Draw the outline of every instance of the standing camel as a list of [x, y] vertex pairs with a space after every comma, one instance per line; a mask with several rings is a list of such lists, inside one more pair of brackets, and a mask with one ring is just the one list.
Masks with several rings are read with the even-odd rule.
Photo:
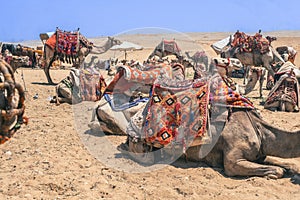
[[[78, 53], [78, 59], [77, 68], [83, 62], [86, 56], [90, 53], [100, 54], [104, 53], [108, 50], [113, 46], [116, 45], [121, 44], [121, 41], [116, 39], [112, 37], [109, 37], [103, 46], [97, 46], [89, 42], [83, 37], [79, 37], [79, 41], [80, 43]], [[58, 51], [57, 53], [55, 46], [54, 48], [47, 44], [47, 42], [46, 41], [44, 48], [44, 54], [45, 62], [44, 71], [47, 78], [49, 84], [53, 84], [53, 82], [50, 75], [50, 71], [49, 71], [52, 64], [58, 57]]]
[[208, 57], [205, 52], [206, 51], [198, 51], [192, 56], [190, 56], [190, 52], [185, 52], [186, 55], [188, 59], [190, 59], [194, 62], [194, 66], [197, 66], [199, 64], [204, 64], [205, 66], [205, 71], [208, 67]]
[[[232, 57], [237, 58], [241, 61], [244, 66], [262, 66], [266, 69], [267, 69], [271, 76], [274, 76], [274, 72], [272, 68], [272, 63], [280, 61], [283, 62], [285, 61], [282, 58], [275, 49], [271, 46], [268, 47], [268, 51], [264, 53], [258, 52], [260, 51], [244, 52], [239, 52], [238, 53], [237, 48], [231, 48], [231, 42], [229, 42], [227, 46], [223, 48], [223, 52], [221, 53], [221, 57], [225, 58], [229, 58]], [[255, 87], [251, 84], [256, 84], [256, 82], [250, 82], [250, 83], [246, 85], [246, 90], [248, 92], [252, 91], [251, 89], [247, 89], [247, 88], [251, 88], [253, 89]], [[262, 96], [262, 87], [264, 79], [264, 76], [261, 76], [260, 81], [260, 88], [259, 92], [261, 98]]]

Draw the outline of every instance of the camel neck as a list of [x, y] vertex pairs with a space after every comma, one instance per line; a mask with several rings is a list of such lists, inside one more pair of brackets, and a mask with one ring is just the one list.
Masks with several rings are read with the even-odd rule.
[[265, 123], [261, 124], [263, 125], [262, 130], [260, 130], [262, 134], [262, 149], [264, 154], [267, 155], [285, 158], [300, 157], [300, 131], [295, 131], [291, 132], [279, 129]]

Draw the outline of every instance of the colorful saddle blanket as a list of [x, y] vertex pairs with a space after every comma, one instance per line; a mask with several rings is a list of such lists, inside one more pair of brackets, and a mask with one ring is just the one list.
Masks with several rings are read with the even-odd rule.
[[208, 105], [215, 108], [220, 106], [229, 107], [252, 109], [254, 108], [253, 102], [236, 92], [228, 86], [228, 82], [223, 80], [221, 76], [218, 74], [210, 78], [204, 78], [193, 81], [177, 81], [166, 79], [157, 80], [153, 87], [153, 93], [150, 100], [143, 128], [143, 134], [147, 143], [159, 148], [167, 145], [171, 143], [177, 143], [190, 146], [196, 140], [198, 140], [197, 145], [206, 143], [203, 139], [209, 137], [208, 122]]
[[247, 98], [238, 93], [232, 85], [232, 84], [228, 79], [224, 78], [217, 74], [218, 75], [214, 75], [210, 81], [211, 81], [210, 95], [209, 99], [212, 106], [232, 107], [239, 108], [243, 108], [254, 109], [254, 106], [252, 102]]
[[183, 143], [188, 145], [197, 137], [203, 137], [205, 133], [207, 122], [209, 95], [209, 86], [206, 79], [198, 79], [194, 82], [190, 81], [176, 81], [169, 79], [161, 79], [156, 82], [153, 87], [153, 93], [149, 105], [145, 123], [142, 131], [145, 133], [147, 143], [153, 144], [154, 146], [159, 147], [167, 145], [171, 142]]
[[256, 33], [254, 36], [250, 36], [242, 32], [237, 31], [234, 35], [233, 42], [232, 40], [231, 45], [232, 47], [236, 47], [238, 48], [240, 52], [250, 52], [257, 51], [263, 54], [268, 52], [269, 51], [270, 41], [266, 38], [263, 37], [260, 33]]
[[118, 71], [114, 78], [108, 86], [107, 85], [106, 92], [108, 93], [119, 92], [123, 92], [131, 88], [132, 88], [132, 86], [137, 84], [152, 85], [157, 78], [166, 76], [171, 78], [172, 72], [171, 66], [164, 64], [157, 66], [146, 66], [148, 67], [143, 69], [145, 70], [141, 70], [134, 68], [129, 67], [131, 66], [120, 66], [118, 67]]
[[57, 44], [56, 49], [58, 53], [62, 53], [68, 55], [76, 55], [78, 51], [79, 47], [79, 32], [68, 32], [62, 31], [58, 29], [56, 32], [57, 40]]
[[291, 103], [295, 108], [297, 105], [298, 109], [300, 105], [299, 100], [299, 84], [296, 76], [295, 71], [297, 72], [297, 68], [290, 62], [289, 61], [285, 63], [284, 63], [276, 73], [274, 77], [275, 81], [275, 84], [271, 90], [267, 98], [265, 103], [264, 108], [268, 109], [277, 108], [279, 107], [279, 102], [283, 102], [286, 101]]
[[[101, 74], [97, 73], [92, 73], [86, 70], [81, 70], [79, 78], [80, 80], [80, 91], [82, 98], [83, 101], [95, 101], [100, 100], [100, 98], [102, 95], [104, 91], [105, 85], [104, 79]], [[104, 82], [104, 86], [103, 84]]]
[[[171, 66], [164, 64], [157, 66], [144, 66], [143, 70], [135, 68], [131, 68], [130, 66], [119, 66], [118, 71], [114, 78], [106, 88], [104, 92], [106, 100], [110, 103], [112, 109], [120, 111], [120, 110], [124, 110], [137, 105], [141, 102], [148, 101], [149, 93], [154, 82], [157, 78], [162, 77], [171, 77], [172, 73]], [[112, 98], [108, 99], [106, 94], [111, 95]]]
[[74, 32], [71, 32], [63, 31], [59, 29], [57, 29], [55, 33], [46, 41], [46, 44], [57, 51], [59, 53], [66, 55], [77, 55], [79, 48], [79, 33], [78, 31]]

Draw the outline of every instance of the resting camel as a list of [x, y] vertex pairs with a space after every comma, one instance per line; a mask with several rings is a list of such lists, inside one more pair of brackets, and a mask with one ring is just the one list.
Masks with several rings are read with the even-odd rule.
[[[185, 147], [181, 146], [181, 153], [185, 153], [187, 158], [196, 161], [202, 161], [213, 167], [224, 167], [225, 174], [229, 176], [262, 176], [276, 179], [284, 176], [285, 168], [295, 174], [300, 174], [300, 167], [284, 159], [291, 158], [300, 157], [300, 131], [285, 131], [277, 128], [265, 122], [259, 114], [254, 109], [244, 108], [233, 108], [229, 109], [225, 107], [217, 107], [217, 109], [211, 111], [211, 119], [210, 128], [212, 135], [211, 143], [192, 146], [185, 151]], [[131, 129], [126, 142], [119, 146], [119, 150], [127, 154], [140, 163], [149, 165], [156, 163], [162, 159], [167, 157], [166, 154], [171, 154], [175, 152], [171, 144], [171, 148], [167, 146], [161, 148], [156, 146], [155, 143], [149, 143], [143, 132], [137, 132], [132, 130], [141, 130], [143, 129]], [[131, 120], [135, 127], [139, 127], [138, 124], [142, 124], [141, 122], [137, 123]], [[211, 84], [211, 91], [215, 90], [214, 81]], [[221, 80], [214, 73], [215, 80]], [[142, 116], [140, 119], [144, 119]]]
[[[25, 109], [25, 95], [23, 87], [19, 83], [15, 83], [14, 72], [10, 65], [4, 61], [5, 60], [0, 59], [0, 144], [2, 144], [11, 138], [16, 131], [20, 128], [23, 123], [27, 123], [27, 119], [24, 115]], [[17, 89], [18, 94], [15, 93]]]
[[[283, 64], [280, 67], [276, 72], [274, 79], [275, 84], [272, 88], [265, 102], [264, 107], [264, 108], [272, 110], [276, 110], [290, 112], [299, 112], [299, 85], [300, 71], [292, 62], [288, 61]], [[253, 80], [254, 78], [254, 81], [257, 76], [254, 75]]]
[[[82, 65], [80, 64], [84, 61], [85, 57], [91, 53], [96, 54], [102, 54], [109, 50], [112, 46], [116, 45], [121, 44], [121, 41], [116, 39], [112, 37], [108, 37], [108, 38], [104, 45], [103, 46], [99, 46], [91, 45], [93, 46], [88, 46], [83, 43], [85, 42], [80, 40], [80, 42], [82, 47], [79, 49], [78, 56], [79, 62], [78, 60], [78, 65]], [[52, 64], [57, 58], [57, 52], [52, 48], [49, 45], [45, 44], [44, 49], [44, 54], [45, 62], [44, 71], [45, 73], [49, 84], [54, 84], [50, 75], [50, 71], [49, 71]]]
[[[92, 118], [92, 122], [88, 125], [95, 131], [99, 131], [100, 128], [104, 132], [111, 134], [122, 134], [122, 135], [126, 134], [126, 127], [130, 118], [145, 107], [146, 103], [141, 103], [137, 106], [132, 107], [122, 111], [114, 111], [105, 98], [102, 98], [99, 102], [97, 107], [94, 111], [93, 117]], [[232, 83], [232, 86], [238, 88], [238, 86], [228, 77], [228, 73], [232, 72], [234, 70], [239, 70], [243, 67], [241, 63], [238, 59], [231, 58], [230, 60], [221, 58], [216, 58], [220, 66], [224, 66], [218, 68], [218, 73], [225, 79]], [[182, 75], [181, 77], [177, 74], [180, 74], [176, 68], [173, 68], [171, 76], [174, 80], [177, 76], [177, 80], [184, 80]], [[199, 78], [205, 75], [200, 70], [195, 70], [194, 78]], [[149, 85], [146, 85], [147, 93], [149, 93], [150, 87]], [[123, 93], [129, 96], [133, 94], [128, 94], [128, 91], [123, 91]], [[99, 122], [95, 120], [95, 115], [97, 115]], [[214, 69], [209, 69], [212, 70]]]

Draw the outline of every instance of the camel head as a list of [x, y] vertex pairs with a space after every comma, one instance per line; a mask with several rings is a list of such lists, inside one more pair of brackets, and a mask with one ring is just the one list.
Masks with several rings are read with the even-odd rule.
[[120, 40], [116, 39], [113, 37], [108, 36], [108, 42], [110, 43], [111, 47], [116, 45], [120, 45], [122, 42]]
[[221, 76], [228, 76], [228, 74], [231, 74], [233, 70], [241, 70], [243, 67], [242, 63], [237, 59], [235, 58], [212, 58], [213, 62], [212, 62], [215, 66], [218, 72]]

